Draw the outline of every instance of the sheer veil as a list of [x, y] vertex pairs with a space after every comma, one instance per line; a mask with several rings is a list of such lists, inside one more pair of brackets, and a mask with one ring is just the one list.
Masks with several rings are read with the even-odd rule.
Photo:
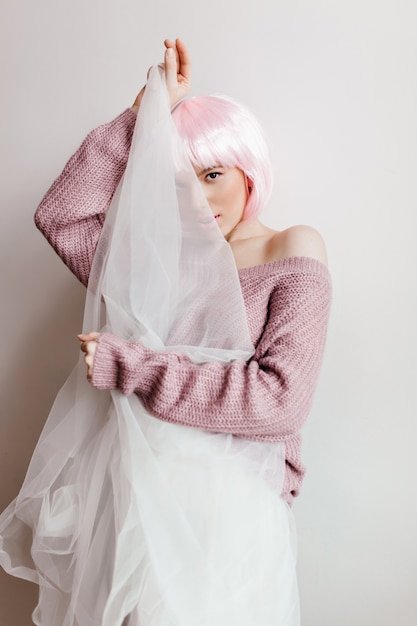
[[[136, 396], [125, 397], [118, 391], [97, 391], [86, 382], [84, 363], [80, 360], [56, 399], [37, 446], [20, 493], [0, 517], [0, 563], [9, 573], [39, 583], [39, 603], [32, 618], [39, 626], [195, 626], [251, 624], [265, 611], [265, 623], [296, 624], [291, 621], [271, 622], [274, 600], [264, 599], [271, 577], [268, 563], [278, 560], [292, 573], [295, 553], [287, 548], [291, 531], [286, 508], [276, 509], [284, 472], [283, 446], [246, 441], [227, 435], [210, 433], [158, 420], [149, 415]], [[196, 362], [248, 360], [253, 352], [239, 280], [231, 249], [220, 233], [172, 121], [162, 72], [152, 68], [136, 125], [127, 168], [109, 210], [95, 256], [87, 292], [83, 331], [106, 330], [156, 350], [180, 350]], [[243, 599], [249, 578], [259, 576], [257, 596], [266, 607], [253, 612]], [[283, 539], [277, 555], [271, 547], [270, 535], [276, 535], [276, 524], [283, 525]], [[265, 512], [260, 531], [258, 518], [249, 514], [249, 508], [261, 506]], [[247, 537], [265, 534], [265, 545], [250, 546]], [[281, 585], [294, 588], [289, 576], [281, 573]], [[227, 510], [234, 494], [239, 494], [240, 503]], [[260, 565], [249, 565], [255, 550]], [[236, 580], [229, 577], [233, 567], [239, 570]], [[288, 617], [288, 606], [280, 609]]]

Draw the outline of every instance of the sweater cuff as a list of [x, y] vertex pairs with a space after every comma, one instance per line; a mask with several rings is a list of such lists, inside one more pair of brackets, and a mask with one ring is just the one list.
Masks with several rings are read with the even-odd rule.
[[114, 390], [118, 388], [120, 376], [119, 372], [120, 368], [120, 356], [123, 350], [125, 341], [124, 340], [109, 333], [102, 333], [97, 342], [97, 346], [94, 358], [93, 370], [92, 374], [91, 383], [95, 388], [103, 390]]
[[91, 383], [95, 388], [103, 390], [112, 390], [119, 389], [125, 396], [134, 393], [138, 379], [138, 372], [146, 351], [142, 344], [126, 340], [118, 336], [104, 332], [98, 338], [96, 351], [94, 357], [93, 371], [91, 381]]
[[[137, 117], [135, 112], [130, 109], [124, 111], [112, 121], [99, 127], [92, 132], [93, 136], [95, 133], [99, 139], [100, 146], [104, 149], [103, 155], [108, 154], [113, 160], [126, 162], [129, 153]], [[105, 141], [104, 144], [102, 138], [104, 132]]]

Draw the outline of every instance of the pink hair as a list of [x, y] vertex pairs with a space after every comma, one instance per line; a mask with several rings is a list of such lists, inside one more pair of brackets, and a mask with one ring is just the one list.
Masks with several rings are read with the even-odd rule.
[[225, 167], [236, 167], [243, 171], [247, 178], [250, 194], [245, 209], [243, 219], [248, 220], [255, 219], [269, 199], [272, 188], [272, 168], [269, 150], [262, 130], [254, 115], [236, 101], [224, 96], [200, 96], [182, 101], [172, 112], [173, 119], [193, 164], [203, 169], [221, 165]]

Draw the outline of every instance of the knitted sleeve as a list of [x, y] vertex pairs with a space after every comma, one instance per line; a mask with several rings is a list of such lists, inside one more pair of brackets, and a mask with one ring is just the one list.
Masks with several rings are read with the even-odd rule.
[[185, 354], [154, 351], [107, 333], [100, 336], [95, 356], [92, 383], [98, 389], [119, 389], [126, 395], [137, 393], [150, 413], [159, 419], [216, 432], [225, 432], [255, 440], [277, 441], [299, 431], [309, 412], [323, 354], [330, 302], [330, 283], [326, 268], [323, 273], [292, 273], [279, 277], [270, 296], [268, 318], [254, 355], [248, 362], [236, 360], [227, 365], [219, 363], [195, 364]]
[[35, 223], [64, 262], [83, 284], [87, 284], [93, 258], [104, 220], [105, 214], [126, 167], [136, 116], [132, 110], [128, 109], [111, 122], [101, 126], [90, 132], [77, 151], [71, 158], [60, 175], [42, 200], [35, 214]]

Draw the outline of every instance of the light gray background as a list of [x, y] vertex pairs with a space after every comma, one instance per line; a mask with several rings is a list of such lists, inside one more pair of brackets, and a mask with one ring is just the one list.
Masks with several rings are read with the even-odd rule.
[[[309, 469], [301, 497], [294, 507], [299, 533], [299, 576], [304, 626], [415, 626], [417, 618], [416, 465], [416, 296], [417, 44], [417, 5], [414, 0], [327, 0], [256, 0], [193, 2], [189, 0], [141, 2], [134, 0], [3, 0], [0, 13], [2, 81], [1, 112], [1, 334], [0, 508], [4, 508], [17, 492], [52, 401], [79, 355], [75, 334], [80, 330], [84, 292], [32, 225], [32, 215], [40, 199], [90, 128], [113, 118], [132, 102], [150, 65], [162, 59], [162, 38], [180, 36], [188, 43], [194, 62], [193, 93], [224, 92], [248, 104], [263, 122], [273, 148], [277, 187], [264, 221], [279, 229], [298, 222], [316, 226], [326, 238], [334, 284], [334, 300], [325, 361], [313, 411], [304, 432], [304, 457]], [[0, 626], [30, 626], [36, 587], [0, 573]]]

